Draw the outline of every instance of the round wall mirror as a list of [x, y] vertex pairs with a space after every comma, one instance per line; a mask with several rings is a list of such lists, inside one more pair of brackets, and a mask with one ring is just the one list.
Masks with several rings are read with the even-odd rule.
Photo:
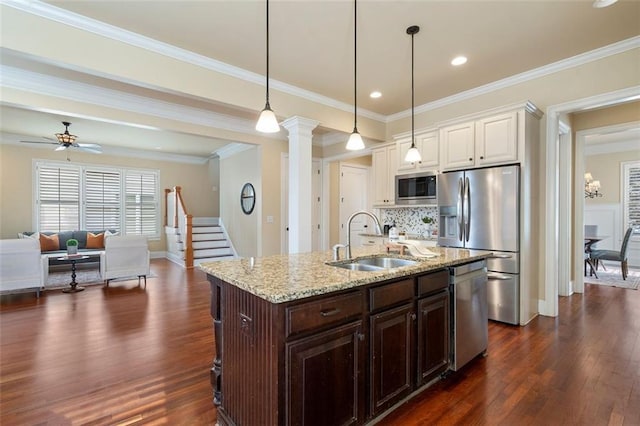
[[246, 183], [243, 187], [241, 191], [241, 195], [240, 199], [242, 211], [247, 215], [251, 214], [255, 206], [256, 197], [254, 188], [251, 183]]

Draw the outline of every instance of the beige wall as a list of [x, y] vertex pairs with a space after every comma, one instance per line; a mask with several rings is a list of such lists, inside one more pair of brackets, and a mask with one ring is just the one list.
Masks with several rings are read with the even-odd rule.
[[636, 121], [640, 121], [640, 101], [635, 101], [609, 107], [586, 111], [572, 114], [572, 130], [575, 132], [614, 125], [628, 123]]
[[[32, 148], [0, 143], [0, 238], [16, 238], [17, 232], [34, 230], [33, 205], [33, 159], [62, 161], [66, 161], [66, 153], [40, 148]], [[189, 213], [195, 216], [213, 216], [214, 198], [209, 181], [207, 164], [200, 165], [141, 159], [137, 158], [100, 155], [71, 151], [70, 156], [72, 162], [86, 164], [106, 165], [120, 167], [143, 168], [160, 170], [160, 196], [164, 197], [164, 189], [181, 185], [183, 197]], [[149, 242], [151, 251], [166, 251], [165, 233], [161, 231], [161, 240]], [[162, 202], [162, 218], [164, 218], [166, 205]]]
[[591, 173], [595, 181], [600, 180], [602, 197], [585, 199], [585, 204], [617, 204], [622, 203], [620, 182], [621, 178], [622, 163], [629, 161], [640, 161], [640, 150], [633, 150], [635, 151], [619, 152], [607, 154], [590, 155], [585, 157], [585, 170]]
[[[247, 150], [220, 160], [220, 216], [236, 250], [240, 257], [261, 256], [261, 224], [260, 219], [265, 192], [262, 185], [261, 172], [261, 147], [255, 146]], [[250, 183], [254, 186], [256, 193], [256, 205], [253, 212], [249, 215], [244, 214], [240, 205], [240, 193], [245, 183]]]
[[209, 182], [211, 186], [212, 200], [212, 216], [219, 217], [220, 213], [220, 159], [216, 157], [210, 159], [208, 163], [208, 170]]
[[[585, 155], [585, 171], [591, 173], [595, 180], [600, 180], [602, 188], [603, 197], [585, 199], [585, 204], [596, 204], [621, 203], [620, 180], [621, 161], [632, 161], [640, 159], [640, 151], [619, 152], [608, 154]], [[615, 106], [571, 114], [571, 119], [574, 144], [576, 140], [576, 132], [635, 122], [640, 122], [640, 100]]]

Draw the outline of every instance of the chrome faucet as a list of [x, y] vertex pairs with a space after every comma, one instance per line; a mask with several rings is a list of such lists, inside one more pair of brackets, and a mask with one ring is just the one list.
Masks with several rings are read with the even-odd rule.
[[345, 252], [346, 259], [351, 259], [351, 224], [353, 219], [357, 216], [363, 214], [369, 216], [374, 222], [376, 229], [376, 235], [383, 235], [380, 223], [377, 217], [371, 213], [364, 211], [357, 211], [350, 216], [348, 220], [347, 241]]

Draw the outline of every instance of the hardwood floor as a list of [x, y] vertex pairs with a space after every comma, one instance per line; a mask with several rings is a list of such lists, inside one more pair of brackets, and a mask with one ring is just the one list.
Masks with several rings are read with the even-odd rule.
[[[214, 425], [216, 417], [209, 380], [209, 371], [213, 357], [212, 323], [209, 314], [209, 287], [204, 274], [199, 270], [185, 271], [165, 260], [153, 260], [152, 270], [158, 278], [149, 278], [146, 289], [137, 287], [137, 280], [124, 283], [112, 283], [108, 289], [98, 284], [76, 294], [48, 291], [38, 300], [32, 294], [3, 296], [0, 305], [0, 425], [126, 425], [137, 424]], [[489, 328], [489, 353], [408, 402], [379, 423], [385, 425], [469, 424], [476, 425], [640, 425], [640, 291], [588, 285], [586, 294], [560, 298], [559, 318], [538, 317], [527, 327], [515, 327], [491, 322]]]

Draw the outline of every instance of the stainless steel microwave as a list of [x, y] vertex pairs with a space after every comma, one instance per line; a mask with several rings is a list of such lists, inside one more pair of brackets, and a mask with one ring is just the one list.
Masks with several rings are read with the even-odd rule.
[[437, 204], [437, 174], [433, 172], [423, 172], [414, 174], [398, 175], [395, 178], [395, 201], [396, 205], [422, 205]]

